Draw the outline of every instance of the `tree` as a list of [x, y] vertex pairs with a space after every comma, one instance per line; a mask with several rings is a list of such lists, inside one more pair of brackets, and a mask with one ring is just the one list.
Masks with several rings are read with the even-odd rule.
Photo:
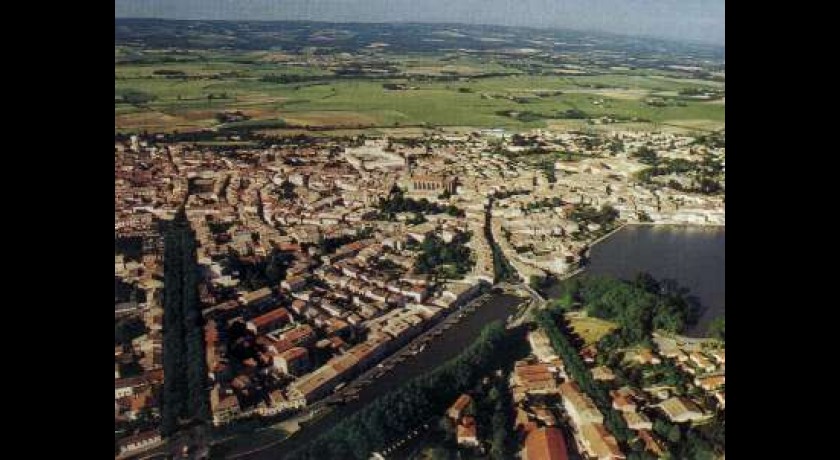
[[351, 416], [344, 419], [313, 442], [285, 457], [293, 460], [304, 459], [341, 458], [362, 460], [369, 458], [370, 453], [404, 436], [405, 431], [426, 422], [434, 414], [441, 414], [457, 396], [475, 385], [479, 377], [491, 371], [500, 355], [510, 348], [509, 336], [501, 321], [496, 321], [483, 329], [478, 339], [453, 359], [432, 371], [415, 378], [377, 399]]
[[716, 318], [710, 323], [709, 330], [709, 334], [710, 336], [719, 340], [725, 343], [725, 316], [720, 317]]
[[673, 423], [667, 431], [667, 439], [672, 443], [676, 444], [680, 442], [681, 436], [681, 432], [679, 426]]
[[170, 436], [178, 429], [181, 421], [190, 420], [207, 423], [210, 417], [209, 395], [206, 390], [207, 378], [203, 326], [198, 295], [198, 272], [195, 237], [182, 207], [165, 231], [164, 258], [164, 384], [161, 431], [164, 436]]
[[500, 400], [502, 396], [500, 390], [495, 386], [493, 386], [488, 393], [488, 400], [492, 403], [494, 404]]
[[446, 442], [455, 442], [455, 436], [456, 428], [454, 422], [447, 416], [443, 416], [438, 423], [438, 427], [443, 434]]
[[444, 448], [439, 446], [430, 449], [427, 451], [426, 456], [429, 460], [450, 460], [452, 457], [451, 452]]
[[544, 330], [548, 336], [553, 347], [565, 364], [570, 377], [578, 383], [581, 389], [589, 395], [604, 415], [604, 423], [608, 430], [621, 442], [625, 442], [631, 437], [625, 421], [618, 415], [611, 405], [611, 401], [605, 388], [595, 381], [579, 354], [577, 349], [570, 341], [566, 334], [561, 333], [553, 316], [554, 310], [538, 310], [534, 315], [538, 326]]
[[529, 285], [532, 289], [537, 290], [541, 289], [544, 281], [546, 277], [535, 275], [531, 275], [529, 278]]

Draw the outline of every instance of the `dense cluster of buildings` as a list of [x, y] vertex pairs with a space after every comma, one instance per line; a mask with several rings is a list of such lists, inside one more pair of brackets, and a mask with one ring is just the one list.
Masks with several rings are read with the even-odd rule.
[[[426, 188], [441, 183], [449, 193], [455, 192], [454, 176], [433, 172], [436, 162], [413, 159], [411, 172], [405, 157], [426, 152], [425, 148], [388, 153], [379, 142], [343, 149], [337, 158], [335, 148], [274, 148], [227, 155], [181, 143], [158, 147], [152, 139], [140, 141], [136, 137], [115, 147], [116, 213], [115, 237], [118, 242], [115, 276], [124, 291], [140, 291], [141, 301], [132, 293], [117, 301], [118, 320], [139, 320], [146, 331], [117, 346], [115, 369], [117, 380], [117, 420], [133, 421], [144, 408], [150, 408], [148, 427], [156, 425], [161, 378], [130, 393], [121, 372], [126, 363], [142, 366], [142, 374], [162, 369], [160, 292], [163, 286], [161, 224], [183, 205], [197, 240], [197, 262], [202, 276], [199, 288], [205, 322], [206, 357], [213, 385], [209, 395], [214, 424], [224, 424], [242, 416], [270, 416], [304, 407], [332, 393], [337, 386], [373, 366], [478, 292], [480, 287], [494, 280], [488, 245], [481, 230], [482, 208], [468, 217], [429, 213], [421, 224], [406, 222], [411, 213], [397, 214], [396, 220], [376, 219], [377, 205], [396, 183], [423, 178], [423, 193], [406, 195], [412, 199], [429, 198]], [[462, 279], [435, 279], [414, 269], [420, 244], [432, 232], [446, 242], [467, 231], [476, 269]], [[135, 424], [128, 424], [122, 444], [126, 453], [147, 449], [152, 444], [135, 440], [141, 435], [152, 440]]]
[[[702, 340], [668, 337], [658, 334], [654, 334], [654, 340], [659, 350], [659, 354], [665, 359], [671, 360], [678, 369], [691, 377], [691, 384], [702, 391], [706, 395], [714, 399], [719, 408], [725, 408], [725, 349], [712, 342]], [[697, 410], [697, 405], [689, 401], [681, 401], [675, 404], [662, 405], [664, 410], [678, 419], [704, 420], [708, 416], [701, 410]]]
[[[563, 360], [557, 355], [546, 333], [540, 328], [527, 333], [532, 354], [525, 359], [515, 362], [509, 380], [515, 419], [513, 428], [518, 435], [521, 459], [564, 459], [578, 457], [593, 459], [627, 459], [627, 452], [606, 425], [606, 417], [618, 415], [631, 433], [630, 443], [656, 457], [661, 457], [668, 453], [668, 443], [654, 427], [654, 421], [660, 419], [675, 425], [692, 426], [708, 422], [716, 412], [723, 409], [723, 375], [725, 363], [725, 351], [718, 342], [655, 335], [656, 349], [637, 347], [621, 351], [623, 357], [619, 362], [623, 368], [642, 367], [652, 374], [669, 360], [675, 362], [681, 372], [694, 376], [693, 383], [706, 393], [698, 393], [689, 386], [677, 392], [674, 386], [652, 384], [641, 388], [628, 383], [618, 384], [612, 368], [587, 360], [592, 378], [608, 388], [609, 406], [600, 407], [566, 371]], [[464, 425], [474, 424], [472, 418], [463, 414], [474, 402], [468, 394], [459, 397], [445, 414], [456, 424], [458, 445], [463, 448], [486, 447], [488, 433], [473, 441], [472, 434]], [[709, 398], [716, 400], [718, 404], [710, 405]]]
[[645, 132], [623, 132], [593, 139], [591, 135], [567, 133], [554, 135], [541, 132], [527, 139], [544, 152], [561, 152], [551, 168], [554, 180], [549, 180], [544, 170], [537, 170], [521, 152], [531, 147], [508, 145], [505, 151], [515, 160], [508, 163], [510, 178], [504, 178], [507, 190], [522, 192], [509, 195], [495, 201], [493, 234], [508, 259], [523, 277], [548, 273], [559, 275], [573, 270], [590, 242], [604, 233], [603, 224], [577, 218], [575, 209], [584, 206], [598, 210], [607, 205], [617, 212], [618, 222], [665, 224], [708, 225], [725, 225], [725, 214], [723, 194], [707, 195], [669, 188], [670, 181], [687, 179], [679, 175], [656, 177], [657, 183], [648, 183], [637, 180], [636, 174], [648, 167], [635, 156], [643, 146], [664, 158], [678, 158], [694, 165], [706, 157], [723, 158], [724, 150], [691, 145], [692, 137]]
[[[115, 346], [116, 421], [123, 427], [117, 450], [126, 453], [144, 450], [160, 443], [155, 430], [162, 377], [161, 343], [163, 270], [161, 226], [182, 206], [196, 237], [206, 354], [212, 387], [209, 397], [216, 425], [252, 415], [271, 416], [305, 407], [331, 394], [340, 385], [377, 364], [495, 280], [492, 246], [485, 231], [489, 216], [491, 236], [520, 275], [569, 272], [598, 229], [597, 224], [575, 221], [572, 211], [581, 206], [613, 205], [622, 221], [637, 221], [642, 211], [655, 222], [723, 223], [723, 205], [720, 197], [687, 195], [634, 183], [632, 174], [641, 167], [630, 154], [639, 145], [653, 146], [670, 155], [688, 155], [688, 140], [667, 135], [620, 134], [624, 149], [610, 153], [585, 134], [534, 134], [541, 147], [588, 156], [576, 161], [558, 161], [554, 167], [555, 181], [548, 180], [545, 170], [520, 159], [518, 148], [503, 137], [476, 134], [432, 138], [424, 144], [383, 141], [305, 143], [261, 148], [204, 146], [185, 142], [164, 142], [162, 136], [122, 139], [115, 143], [115, 242], [116, 322], [127, 333]], [[432, 234], [446, 242], [468, 233], [471, 269], [460, 279], [442, 279], [416, 270], [423, 241]], [[516, 367], [514, 384], [519, 396], [561, 392], [562, 365], [543, 337], [532, 338], [537, 362]], [[407, 198], [460, 212], [425, 212], [419, 222], [416, 210], [384, 215], [379, 205], [398, 186]], [[717, 376], [708, 374], [705, 360], [689, 357], [701, 387], [718, 388]], [[593, 440], [586, 449], [609, 449], [608, 436], [596, 426], [575, 431]], [[552, 431], [532, 435], [534, 448], [559, 436]], [[470, 442], [470, 423], [460, 419], [465, 442]], [[548, 421], [547, 413], [534, 406], [532, 416]]]

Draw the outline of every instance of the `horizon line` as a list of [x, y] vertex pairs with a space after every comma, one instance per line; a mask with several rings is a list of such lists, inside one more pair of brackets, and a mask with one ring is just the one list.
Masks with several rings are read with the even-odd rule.
[[725, 49], [725, 44], [693, 39], [680, 39], [655, 35], [633, 35], [595, 29], [579, 29], [567, 27], [509, 25], [494, 23], [474, 23], [402, 20], [382, 21], [335, 21], [308, 19], [218, 19], [196, 18], [171, 18], [148, 16], [115, 16], [115, 20], [123, 19], [140, 20], [181, 21], [232, 22], [261, 22], [265, 23], [278, 22], [302, 22], [332, 24], [375, 24], [380, 25], [403, 24], [463, 26], [473, 27], [478, 26], [485, 26], [530, 29], [553, 31], [568, 31], [582, 33], [599, 34], [627, 38], [650, 40], [657, 40], [680, 44], [697, 45], [715, 47]]

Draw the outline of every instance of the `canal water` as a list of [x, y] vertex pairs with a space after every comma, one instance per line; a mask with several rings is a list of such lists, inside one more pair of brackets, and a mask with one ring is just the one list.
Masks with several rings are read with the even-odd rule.
[[[725, 312], [725, 229], [672, 226], [628, 226], [593, 247], [585, 273], [609, 275], [627, 279], [632, 278], [640, 271], [648, 272], [657, 279], [668, 278], [674, 279], [699, 299], [704, 311], [699, 322], [687, 335], [702, 336], [711, 320]], [[362, 408], [376, 398], [411, 378], [431, 370], [454, 357], [476, 339], [483, 327], [494, 320], [505, 321], [523, 300], [513, 295], [496, 295], [434, 340], [420, 353], [407, 359], [389, 372], [362, 389], [357, 400], [342, 406], [334, 407], [332, 412], [304, 427], [289, 439], [262, 451], [238, 458], [249, 459], [282, 459], [284, 455], [300, 447], [328, 430], [341, 420]]]
[[686, 336], [701, 337], [706, 333], [709, 324], [714, 318], [725, 315], [725, 227], [717, 227], [629, 225], [591, 248], [589, 263], [583, 273], [615, 276], [624, 279], [632, 279], [640, 272], [647, 272], [657, 279], [669, 278], [675, 280], [699, 299], [703, 312], [697, 324], [686, 332]]
[[423, 351], [406, 359], [380, 378], [374, 380], [360, 391], [358, 399], [344, 405], [334, 407], [333, 411], [305, 426], [288, 440], [257, 453], [239, 458], [277, 460], [325, 432], [341, 420], [362, 408], [373, 400], [410, 379], [433, 369], [456, 356], [478, 337], [485, 325], [497, 320], [506, 321], [509, 315], [513, 314], [523, 299], [509, 294], [494, 295], [474, 311], [466, 316], [428, 344]]

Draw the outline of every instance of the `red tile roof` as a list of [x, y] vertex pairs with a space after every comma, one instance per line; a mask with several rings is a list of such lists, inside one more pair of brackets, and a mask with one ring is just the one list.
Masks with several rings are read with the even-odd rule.
[[297, 347], [287, 350], [279, 355], [279, 356], [287, 361], [291, 361], [302, 358], [307, 356], [308, 352], [306, 348], [300, 347]]
[[552, 427], [545, 428], [531, 431], [526, 438], [525, 447], [527, 460], [567, 460], [568, 458], [566, 443], [563, 434], [559, 429]]
[[450, 408], [450, 410], [454, 409], [459, 412], [463, 410], [467, 405], [469, 405], [472, 399], [469, 395], [465, 394], [461, 394], [455, 402]]
[[253, 319], [252, 322], [258, 329], [269, 324], [276, 321], [288, 321], [290, 316], [289, 311], [282, 307], [259, 316]]

